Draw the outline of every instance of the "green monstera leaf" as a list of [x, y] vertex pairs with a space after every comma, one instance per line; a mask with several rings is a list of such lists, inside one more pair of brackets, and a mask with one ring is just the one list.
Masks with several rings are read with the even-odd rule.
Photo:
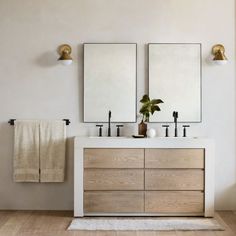
[[149, 96], [145, 94], [141, 100], [139, 101], [142, 103], [146, 103], [150, 102], [150, 100]]
[[147, 121], [149, 120], [150, 114], [152, 115], [155, 113], [153, 112], [159, 111], [161, 110], [159, 106], [157, 104], [163, 103], [164, 102], [160, 99], [153, 99], [151, 100], [147, 94], [145, 94], [140, 101], [143, 104], [139, 111], [143, 116], [142, 121], [148, 122]]

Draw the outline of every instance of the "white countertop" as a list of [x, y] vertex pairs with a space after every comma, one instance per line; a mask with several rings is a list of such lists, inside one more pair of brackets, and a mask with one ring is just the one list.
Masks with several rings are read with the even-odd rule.
[[102, 147], [114, 147], [141, 148], [143, 147], [148, 148], [203, 148], [206, 146], [213, 144], [213, 140], [208, 138], [200, 137], [166, 137], [144, 138], [122, 137], [93, 137], [75, 136], [75, 147]]

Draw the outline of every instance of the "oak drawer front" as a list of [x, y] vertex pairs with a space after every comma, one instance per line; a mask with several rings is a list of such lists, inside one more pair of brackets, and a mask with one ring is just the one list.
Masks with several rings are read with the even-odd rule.
[[199, 168], [203, 169], [204, 167], [204, 149], [145, 149], [145, 167], [148, 168]]
[[152, 212], [159, 213], [203, 213], [204, 209], [204, 193], [199, 191], [149, 191], [145, 192], [145, 212], [154, 213]]
[[84, 193], [84, 209], [85, 213], [99, 212], [104, 213], [124, 213], [143, 212], [144, 210], [144, 193], [141, 191], [107, 191], [95, 191], [89, 192], [91, 191], [87, 191], [85, 192]]
[[144, 170], [134, 169], [85, 169], [84, 172], [84, 189], [87, 190], [144, 190]]
[[107, 148], [103, 149], [84, 149], [84, 168], [144, 168], [144, 149], [112, 149]]
[[145, 172], [145, 190], [204, 190], [204, 171], [199, 169], [195, 170], [191, 169], [190, 170], [170, 169], [146, 169]]

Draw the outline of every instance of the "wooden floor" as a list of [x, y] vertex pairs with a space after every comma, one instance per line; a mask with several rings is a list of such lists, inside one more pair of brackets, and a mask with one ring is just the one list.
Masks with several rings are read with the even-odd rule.
[[0, 236], [13, 236], [17, 235], [22, 236], [92, 236], [90, 235], [99, 236], [165, 236], [163, 235], [170, 236], [229, 236], [236, 236], [236, 212], [226, 211], [221, 211], [216, 213], [216, 217], [219, 221], [227, 229], [224, 231], [170, 231], [166, 232], [160, 231], [96, 231], [66, 231], [66, 229], [70, 223], [72, 219], [72, 212], [66, 212], [30, 211], [0, 211]]

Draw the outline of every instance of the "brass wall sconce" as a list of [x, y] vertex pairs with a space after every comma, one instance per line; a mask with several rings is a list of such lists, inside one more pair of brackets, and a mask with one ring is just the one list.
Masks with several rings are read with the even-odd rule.
[[60, 62], [64, 65], [69, 65], [71, 64], [73, 60], [71, 56], [72, 49], [71, 48], [68, 44], [62, 44], [64, 45], [60, 45], [58, 48], [58, 52], [60, 56], [58, 60]]
[[228, 60], [226, 56], [225, 55], [225, 49], [223, 45], [219, 44], [215, 45], [214, 45], [212, 49], [212, 53], [214, 57], [213, 58], [213, 62], [214, 60], [215, 64], [221, 65], [225, 65], [226, 64]]

